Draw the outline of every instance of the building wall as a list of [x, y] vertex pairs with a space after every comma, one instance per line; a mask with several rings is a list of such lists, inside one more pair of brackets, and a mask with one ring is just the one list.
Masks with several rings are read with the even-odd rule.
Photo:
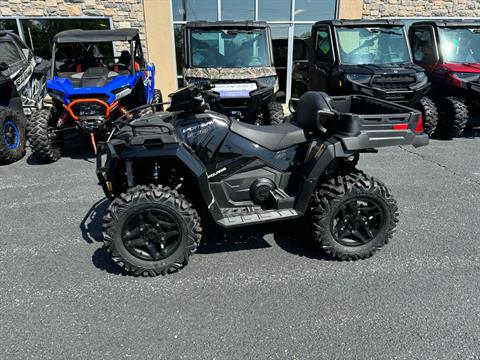
[[438, 16], [471, 17], [480, 16], [480, 1], [476, 0], [363, 0], [364, 4], [363, 9], [363, 16], [367, 18], [392, 17], [395, 16], [412, 16], [425, 17]]
[[0, 0], [0, 16], [5, 17], [13, 16], [34, 17], [71, 17], [94, 16], [103, 16], [112, 17], [114, 28], [134, 27], [140, 29], [142, 41], [146, 39], [145, 30], [145, 22], [143, 8], [143, 0], [55, 0]]
[[175, 49], [173, 37], [172, 15], [171, 4], [171, 0], [144, 0], [145, 21], [147, 37], [147, 44], [150, 56], [149, 59], [155, 64], [156, 68], [155, 87], [161, 90], [163, 95], [164, 100], [167, 100], [167, 95], [174, 91], [177, 87], [176, 69], [174, 53]]
[[361, 19], [363, 14], [364, 0], [339, 0], [339, 18], [344, 19]]

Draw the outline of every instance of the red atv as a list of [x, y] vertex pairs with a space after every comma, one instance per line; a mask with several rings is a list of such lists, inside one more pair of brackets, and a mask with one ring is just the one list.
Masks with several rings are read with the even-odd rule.
[[409, 31], [409, 37], [415, 62], [425, 68], [432, 85], [431, 95], [437, 104], [439, 112], [439, 120], [435, 134], [442, 138], [452, 138], [461, 134], [471, 119], [480, 115], [480, 22], [451, 20], [431, 20], [413, 23]]

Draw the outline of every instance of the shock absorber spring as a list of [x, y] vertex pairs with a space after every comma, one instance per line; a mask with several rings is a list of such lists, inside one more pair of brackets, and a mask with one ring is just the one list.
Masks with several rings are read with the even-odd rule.
[[68, 118], [69, 115], [67, 111], [63, 111], [59, 118], [58, 119], [58, 125], [63, 125], [67, 122]]

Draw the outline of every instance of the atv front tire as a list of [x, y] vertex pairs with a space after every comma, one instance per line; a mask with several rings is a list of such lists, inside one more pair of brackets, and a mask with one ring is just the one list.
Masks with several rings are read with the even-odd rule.
[[189, 258], [196, 250], [200, 242], [201, 236], [200, 218], [190, 202], [184, 196], [168, 187], [151, 185], [147, 186], [137, 186], [122, 194], [112, 202], [103, 220], [103, 230], [105, 246], [115, 262], [126, 270], [136, 275], [153, 276], [174, 272], [184, 267], [187, 263]]
[[439, 120], [435, 135], [441, 138], [450, 139], [459, 136], [465, 129], [469, 119], [468, 109], [464, 100], [456, 97], [444, 97], [438, 102]]
[[1, 107], [0, 105], [0, 163], [6, 164], [14, 162], [20, 159], [25, 155], [26, 149], [26, 119], [19, 113], [9, 108]]
[[432, 135], [437, 127], [438, 123], [438, 113], [437, 108], [434, 102], [430, 98], [426, 97], [422, 97], [416, 107], [416, 109], [422, 112], [424, 132], [430, 136]]
[[267, 108], [266, 113], [267, 124], [271, 125], [275, 125], [280, 124], [284, 122], [284, 114], [283, 105], [280, 103], [272, 101], [267, 104]]
[[28, 132], [30, 145], [33, 153], [37, 159], [44, 163], [52, 163], [57, 161], [61, 156], [61, 152], [57, 136], [52, 134], [51, 130], [56, 124], [56, 119], [53, 108], [49, 109], [44, 109], [36, 110], [31, 116], [29, 120], [29, 128]]
[[337, 176], [322, 183], [315, 191], [310, 208], [313, 222], [314, 239], [325, 252], [336, 258], [343, 260], [354, 260], [367, 258], [388, 243], [394, 232], [398, 216], [396, 202], [383, 183], [355, 169], [348, 174]]

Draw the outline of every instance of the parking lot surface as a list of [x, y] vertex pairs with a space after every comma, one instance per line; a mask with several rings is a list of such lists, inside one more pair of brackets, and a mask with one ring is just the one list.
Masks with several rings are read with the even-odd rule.
[[432, 141], [430, 146], [418, 149], [396, 147], [383, 149], [377, 154], [363, 155], [358, 167], [386, 183], [399, 202], [400, 221], [392, 242], [370, 259], [356, 262], [335, 262], [315, 250], [299, 221], [247, 231], [223, 232], [217, 228], [208, 229], [203, 244], [185, 269], [169, 276], [153, 278], [133, 277], [122, 272], [102, 249], [101, 218], [108, 204], [96, 182], [94, 161], [87, 149], [73, 147], [58, 163], [42, 166], [29, 154], [18, 163], [0, 167], [1, 246], [0, 251], [0, 359], [63, 358], [100, 359], [480, 359], [480, 139], [466, 136], [452, 141]]

